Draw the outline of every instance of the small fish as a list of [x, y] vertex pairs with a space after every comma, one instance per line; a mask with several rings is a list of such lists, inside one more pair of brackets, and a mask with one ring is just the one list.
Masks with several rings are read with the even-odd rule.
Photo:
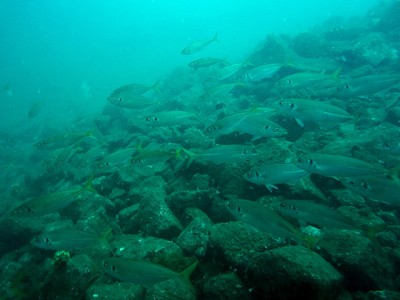
[[118, 88], [114, 90], [111, 94], [111, 96], [118, 97], [120, 97], [132, 95], [141, 95], [157, 87], [160, 81], [159, 79], [156, 83], [150, 86], [145, 84], [135, 83], [125, 85]]
[[369, 199], [394, 205], [400, 205], [400, 187], [399, 183], [394, 180], [384, 177], [357, 178], [347, 177], [349, 178], [339, 178], [342, 184], [351, 191], [364, 197]]
[[46, 250], [65, 250], [69, 251], [74, 250], [79, 250], [87, 247], [93, 244], [102, 240], [102, 237], [97, 234], [78, 230], [70, 229], [56, 229], [58, 230], [46, 231], [33, 238], [31, 242], [36, 247]]
[[261, 65], [248, 70], [242, 75], [242, 79], [247, 82], [253, 82], [260, 81], [264, 79], [272, 78], [281, 68], [284, 65], [279, 63], [273, 63], [275, 64], [271, 64]]
[[55, 150], [71, 146], [76, 144], [85, 138], [89, 137], [95, 139], [95, 138], [91, 132], [80, 133], [78, 132], [71, 132], [69, 133], [68, 133], [57, 135], [42, 139], [34, 144], [34, 147], [40, 150]]
[[145, 119], [146, 123], [147, 123], [153, 127], [168, 127], [185, 125], [189, 125], [193, 124], [193, 121], [197, 119], [196, 115], [194, 113], [183, 111], [162, 111], [164, 112], [155, 113], [146, 117]]
[[232, 144], [228, 145], [220, 145], [207, 149], [199, 151], [195, 153], [187, 150], [184, 151], [190, 156], [190, 161], [194, 160], [201, 163], [206, 163], [206, 164], [210, 162], [218, 165], [225, 163], [239, 163], [249, 159], [256, 156], [257, 152], [255, 148], [250, 146], [244, 145], [234, 145]]
[[253, 167], [250, 171], [245, 174], [244, 179], [252, 183], [259, 185], [265, 185], [270, 192], [272, 192], [272, 189], [278, 189], [275, 184], [293, 184], [305, 176], [309, 175], [309, 172], [298, 168], [296, 165], [288, 163], [280, 164], [274, 163], [272, 164], [262, 164], [258, 166]]
[[206, 89], [204, 93], [200, 98], [203, 100], [207, 100], [211, 98], [215, 98], [219, 97], [228, 96], [234, 88], [240, 85], [241, 84], [235, 83], [226, 83], [228, 84], [223, 84], [217, 85], [213, 87]]
[[299, 232], [287, 221], [271, 209], [256, 202], [240, 199], [233, 199], [235, 200], [230, 200], [226, 203], [226, 207], [235, 219], [239, 220], [261, 231], [269, 234], [276, 238], [286, 238], [293, 239], [298, 242], [302, 243], [303, 240]]
[[246, 133], [252, 135], [252, 140], [256, 140], [263, 137], [271, 138], [274, 137], [280, 137], [286, 135], [287, 133], [286, 129], [279, 125], [267, 119], [270, 115], [268, 112], [266, 113], [262, 111], [250, 111], [248, 112], [243, 112], [227, 116], [211, 125], [206, 130], [207, 134], [212, 134], [218, 136], [232, 133], [237, 132], [240, 134]]
[[103, 262], [104, 269], [107, 274], [121, 281], [137, 284], [149, 288], [158, 283], [175, 278], [181, 279], [190, 284], [190, 276], [196, 267], [198, 263], [197, 261], [191, 265], [181, 273], [178, 273], [161, 265], [155, 264], [150, 262], [127, 259], [128, 258], [109, 258]]
[[379, 149], [384, 151], [388, 153], [393, 155], [397, 155], [400, 154], [400, 142], [387, 142], [380, 144], [378, 147]]
[[338, 79], [338, 76], [341, 71], [341, 67], [337, 71], [332, 74], [327, 74], [308, 72], [301, 72], [289, 75], [283, 78], [278, 82], [279, 88], [284, 89], [295, 89], [293, 90], [312, 88], [324, 86], [325, 88], [329, 86], [334, 87], [339, 86], [340, 83]]
[[22, 204], [17, 207], [10, 212], [10, 217], [21, 218], [39, 217], [48, 214], [57, 212], [64, 208], [68, 206], [72, 203], [86, 196], [93, 194], [94, 190], [91, 185], [91, 178], [84, 187], [82, 187], [71, 189], [63, 190], [37, 197]]
[[204, 68], [212, 66], [218, 64], [225, 64], [224, 61], [226, 60], [217, 58], [209, 57], [205, 57], [207, 58], [201, 58], [193, 61], [188, 64], [188, 66], [193, 68], [196, 70], [199, 68]]
[[346, 156], [325, 154], [311, 154], [303, 157], [299, 157], [295, 162], [296, 166], [311, 173], [329, 177], [364, 177], [382, 175], [387, 171], [379, 165], [365, 162], [361, 160]]
[[243, 64], [241, 63], [236, 63], [238, 64], [234, 64], [228, 65], [216, 71], [209, 76], [209, 79], [212, 80], [223, 80], [232, 76], [238, 72], [243, 66]]
[[304, 200], [286, 200], [277, 208], [280, 213], [286, 216], [292, 217], [296, 219], [322, 227], [330, 228], [351, 229], [355, 229], [354, 225], [352, 225], [350, 220], [336, 211], [325, 205], [315, 203], [314, 201]]
[[400, 76], [397, 74], [379, 74], [373, 75], [363, 76], [348, 80], [348, 81], [341, 85], [338, 92], [340, 96], [344, 96], [355, 97], [362, 96], [371, 95], [390, 88], [400, 84]]
[[127, 167], [129, 165], [132, 158], [137, 152], [137, 148], [125, 148], [116, 151], [110, 154], [100, 161], [97, 165], [96, 169], [96, 173], [107, 173], [114, 172], [121, 168]]
[[59, 169], [71, 159], [79, 149], [79, 147], [69, 146], [71, 147], [67, 147], [55, 150], [47, 157], [43, 163], [43, 165], [47, 173], [55, 172], [55, 171]]
[[181, 51], [181, 54], [186, 55], [190, 55], [198, 52], [202, 50], [206, 47], [213, 42], [217, 41], [218, 36], [216, 33], [215, 36], [211, 39], [196, 41], [193, 42], [186, 47]]
[[30, 108], [28, 112], [28, 117], [31, 119], [35, 118], [39, 113], [41, 109], [45, 102], [41, 101], [33, 104]]
[[151, 106], [155, 105], [159, 102], [157, 100], [152, 98], [153, 97], [146, 96], [139, 94], [138, 95], [122, 94], [115, 95], [111, 94], [107, 99], [110, 103], [116, 106], [129, 109], [142, 109]]
[[13, 94], [13, 90], [12, 92], [11, 85], [8, 83], [4, 85], [3, 88], [0, 89], [0, 94], [4, 92], [6, 94], [9, 96], [12, 96]]
[[324, 126], [328, 126], [337, 124], [346, 121], [353, 119], [353, 116], [346, 111], [338, 107], [323, 102], [303, 99], [280, 99], [275, 105], [278, 112], [286, 116], [294, 118], [299, 125], [303, 127], [304, 125], [304, 121], [314, 122]]

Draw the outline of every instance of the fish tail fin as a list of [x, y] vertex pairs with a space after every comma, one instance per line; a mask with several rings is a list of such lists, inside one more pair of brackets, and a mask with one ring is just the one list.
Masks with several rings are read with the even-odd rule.
[[97, 191], [93, 186], [92, 184], [94, 179], [94, 173], [92, 173], [89, 177], [85, 184], [84, 183], [83, 190], [85, 190], [93, 193], [97, 193]]
[[[183, 147], [181, 147], [181, 148], [177, 150], [177, 154], [178, 154], [180, 158], [184, 158], [187, 159], [186, 165], [185, 168], [188, 168], [192, 163], [194, 159], [195, 155], [196, 154], [189, 150], [188, 150]], [[185, 156], [187, 157], [184, 157]]]
[[215, 33], [214, 37], [212, 38], [211, 42], [220, 42], [218, 39], [218, 33]]
[[331, 75], [333, 79], [334, 80], [338, 82], [339, 82], [339, 76], [343, 69], [343, 66], [340, 66], [339, 68], [334, 71]]
[[109, 227], [106, 231], [101, 234], [99, 240], [102, 246], [104, 246], [105, 249], [109, 244], [110, 237], [112, 236], [113, 232], [113, 228], [111, 227]]
[[196, 258], [196, 261], [190, 265], [184, 270], [180, 273], [180, 274], [185, 281], [191, 284], [190, 279], [190, 277], [193, 272], [197, 266], [199, 262]]

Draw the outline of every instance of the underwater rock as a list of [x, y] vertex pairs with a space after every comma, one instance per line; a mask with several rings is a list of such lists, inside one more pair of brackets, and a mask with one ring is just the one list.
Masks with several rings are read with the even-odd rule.
[[337, 299], [342, 281], [342, 276], [336, 269], [320, 256], [316, 253], [302, 246], [286, 246], [263, 253], [258, 253], [251, 260], [248, 265], [248, 275], [254, 283], [256, 288], [261, 290], [263, 295], [263, 299], [267, 299], [271, 298], [278, 299]]
[[252, 299], [248, 291], [248, 290], [236, 274], [232, 272], [228, 272], [230, 273], [220, 274], [211, 278], [204, 284], [203, 291], [205, 299], [210, 299], [221, 300], [225, 299], [236, 300], [234, 299], [241, 300]]
[[186, 208], [192, 207], [196, 207], [200, 209], [205, 211], [209, 208], [211, 203], [213, 199], [212, 195], [216, 195], [216, 190], [214, 193], [214, 187], [209, 189], [201, 190], [179, 190], [172, 193], [165, 199], [167, 203], [173, 212], [174, 212], [178, 215], [182, 214]]
[[193, 148], [206, 149], [212, 146], [213, 142], [210, 138], [205, 135], [201, 130], [194, 128], [190, 128], [186, 129], [182, 136], [181, 140], [182, 142], [182, 146], [189, 149], [189, 148]]
[[368, 64], [374, 67], [389, 62], [394, 61], [398, 57], [395, 49], [390, 47], [383, 37], [380, 33], [371, 33], [360, 38], [356, 40], [352, 48], [353, 59], [360, 64]]
[[311, 33], [302, 33], [298, 35], [293, 39], [293, 49], [300, 55], [304, 57], [311, 58], [317, 58], [326, 56], [328, 48], [326, 42], [319, 36], [315, 34]]
[[120, 282], [115, 282], [112, 284], [105, 284], [101, 282], [95, 282], [86, 292], [86, 299], [107, 300], [111, 299], [116, 300], [124, 300], [139, 299], [143, 299], [145, 293], [145, 289], [141, 286], [130, 283]]
[[138, 212], [126, 223], [124, 232], [129, 233], [135, 233], [140, 232], [147, 235], [169, 239], [173, 238], [179, 235], [180, 231], [182, 230], [182, 226], [165, 201], [165, 191], [160, 188], [142, 188], [137, 190], [137, 195], [140, 200]]
[[184, 251], [190, 255], [194, 255], [197, 257], [202, 258], [206, 255], [206, 251], [208, 246], [210, 229], [212, 225], [211, 221], [206, 214], [197, 209], [193, 209], [189, 214], [191, 214], [193, 219], [192, 220], [181, 233], [177, 239], [176, 242]]
[[209, 251], [212, 257], [215, 257], [216, 260], [223, 261], [229, 266], [234, 268], [247, 269], [249, 262], [256, 253], [265, 251], [269, 249], [277, 247], [277, 243], [269, 235], [265, 234], [242, 222], [230, 222], [226, 223], [216, 224], [211, 227], [210, 236], [210, 244]]
[[86, 254], [81, 254], [72, 257], [63, 269], [55, 268], [47, 277], [41, 292], [41, 299], [82, 299], [86, 293], [86, 289], [90, 286], [97, 277], [97, 268], [91, 259]]
[[280, 62], [285, 62], [287, 58], [286, 56], [287, 52], [287, 46], [285, 45], [285, 41], [281, 38], [273, 34], [269, 34], [266, 38], [263, 45], [260, 50], [254, 52], [251, 56], [249, 60], [255, 65], [260, 65], [269, 63]]
[[393, 266], [382, 251], [373, 244], [368, 238], [361, 236], [357, 233], [348, 231], [340, 231], [336, 232], [326, 232], [322, 239], [317, 243], [316, 248], [321, 255], [335, 266], [344, 276], [345, 287], [350, 290], [357, 290], [366, 291], [375, 289], [388, 288], [393, 287]]
[[144, 237], [140, 235], [133, 235], [128, 234], [117, 236], [111, 243], [114, 250], [113, 255], [134, 260], [150, 260], [154, 263], [163, 265], [172, 269], [175, 269], [177, 264], [179, 264], [184, 261], [182, 249], [177, 245], [170, 241], [153, 237]]
[[168, 299], [191, 300], [195, 300], [196, 298], [194, 291], [188, 283], [180, 278], [172, 278], [172, 279], [158, 283], [151, 287], [146, 293], [144, 300], [163, 299]]

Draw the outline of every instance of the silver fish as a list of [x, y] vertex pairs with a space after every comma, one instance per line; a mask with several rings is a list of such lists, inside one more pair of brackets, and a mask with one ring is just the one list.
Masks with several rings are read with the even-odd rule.
[[78, 132], [70, 132], [63, 134], [57, 135], [42, 139], [34, 144], [34, 147], [40, 150], [54, 150], [68, 147], [76, 144], [85, 138], [89, 137], [90, 138], [96, 139], [91, 132], [86, 132], [82, 133]]
[[41, 196], [28, 201], [20, 205], [14, 209], [10, 213], [10, 217], [20, 218], [24, 218], [37, 217], [52, 213], [57, 212], [64, 208], [68, 206], [72, 203], [83, 197], [90, 195], [96, 191], [91, 187], [91, 183], [87, 183], [85, 187], [70, 189], [59, 191]]
[[270, 192], [272, 192], [272, 189], [278, 189], [275, 184], [293, 184], [305, 176], [309, 175], [310, 173], [297, 167], [296, 165], [288, 163], [281, 164], [275, 163], [270, 164], [263, 164], [254, 167], [248, 172], [244, 175], [244, 179], [252, 183], [259, 185], [265, 185]]
[[331, 228], [352, 229], [356, 228], [351, 223], [351, 221], [336, 211], [325, 205], [315, 203], [314, 201], [304, 200], [285, 200], [277, 209], [281, 214], [309, 223], [322, 227]]
[[242, 75], [242, 79], [247, 82], [254, 82], [273, 77], [281, 68], [284, 65], [279, 63], [275, 63], [273, 64], [269, 64], [258, 66], [248, 70]]
[[232, 76], [238, 72], [243, 66], [243, 64], [241, 63], [236, 63], [238, 64], [234, 64], [228, 65], [216, 71], [210, 75], [209, 79], [214, 80], [223, 80]]
[[256, 140], [263, 137], [280, 137], [286, 135], [287, 133], [286, 129], [279, 125], [267, 119], [271, 114], [260, 111], [256, 111], [254, 112], [250, 111], [250, 112], [239, 113], [227, 116], [207, 128], [206, 131], [208, 134], [212, 134], [218, 136], [232, 133], [237, 132], [240, 134], [246, 133], [253, 136], [252, 140]]
[[257, 155], [257, 152], [255, 148], [250, 146], [244, 145], [234, 145], [220, 145], [207, 149], [199, 151], [195, 153], [185, 150], [188, 155], [190, 156], [190, 160], [194, 160], [201, 163], [207, 163], [211, 162], [218, 165], [225, 163], [237, 163], [242, 162], [251, 158]]
[[390, 88], [400, 84], [400, 76], [397, 74], [379, 74], [373, 75], [363, 76], [348, 80], [347, 82], [342, 85], [338, 92], [342, 96], [360, 96], [371, 95]]
[[190, 282], [189, 277], [197, 265], [197, 261], [191, 265], [181, 273], [178, 273], [161, 265], [155, 264], [150, 262], [127, 259], [128, 258], [109, 258], [103, 262], [103, 266], [107, 274], [121, 281], [142, 285], [148, 288], [158, 283], [175, 278], [186, 280], [186, 282]]
[[196, 41], [193, 42], [186, 47], [181, 51], [181, 54], [186, 55], [190, 55], [198, 52], [202, 50], [206, 47], [213, 42], [217, 41], [218, 36], [216, 33], [215, 36], [211, 39]]
[[142, 109], [151, 106], [155, 105], [159, 102], [151, 97], [143, 95], [137, 95], [123, 94], [121, 95], [110, 95], [107, 99], [110, 103], [116, 106], [129, 109]]
[[299, 157], [295, 162], [296, 166], [311, 173], [329, 177], [362, 177], [382, 175], [387, 171], [379, 165], [365, 162], [361, 160], [346, 156], [325, 154], [311, 154], [303, 157]]
[[34, 238], [31, 242], [36, 247], [46, 250], [78, 250], [87, 247], [92, 244], [101, 240], [100, 236], [96, 234], [72, 229], [56, 229], [58, 230], [47, 231], [40, 234]]
[[169, 127], [174, 126], [189, 125], [193, 124], [197, 117], [194, 113], [183, 111], [165, 111], [163, 112], [155, 113], [151, 115], [145, 117], [146, 123], [153, 127]]
[[362, 196], [366, 198], [390, 204], [396, 205], [400, 205], [400, 187], [399, 183], [394, 180], [384, 177], [357, 178], [340, 178], [340, 180], [344, 186], [353, 192]]
[[195, 69], [209, 67], [218, 64], [224, 64], [225, 60], [223, 59], [216, 58], [210, 57], [204, 57], [206, 58], [202, 58], [192, 61], [187, 65]]
[[301, 72], [289, 75], [279, 80], [278, 85], [278, 89], [296, 89], [294, 90], [312, 88], [323, 86], [324, 87], [332, 86], [334, 87], [339, 86], [340, 82], [338, 80], [338, 75], [342, 69], [338, 69], [337, 71], [332, 74], [327, 74], [308, 72]]
[[240, 199], [233, 199], [235, 200], [230, 200], [226, 203], [226, 207], [235, 219], [242, 221], [261, 231], [269, 234], [276, 238], [286, 238], [293, 239], [301, 244], [303, 240], [299, 232], [289, 223], [283, 218], [277, 214], [271, 209], [256, 202]]
[[353, 117], [346, 111], [338, 107], [323, 102], [303, 99], [280, 99], [275, 105], [278, 112], [286, 116], [294, 118], [300, 126], [304, 126], [304, 121], [314, 122], [323, 125], [331, 125], [339, 123], [353, 119]]

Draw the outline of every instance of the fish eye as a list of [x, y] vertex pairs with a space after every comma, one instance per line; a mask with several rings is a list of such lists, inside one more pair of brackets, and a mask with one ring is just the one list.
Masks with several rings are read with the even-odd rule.
[[108, 263], [106, 262], [103, 263], [104, 267], [108, 267]]
[[48, 237], [46, 237], [45, 240], [46, 243], [49, 243], [50, 241]]
[[296, 108], [295, 107], [295, 104], [294, 103], [290, 103], [289, 107], [292, 109]]
[[303, 163], [304, 161], [304, 159], [302, 158], [298, 158], [297, 161], [299, 163]]
[[280, 206], [282, 207], [286, 207], [286, 204], [285, 203], [281, 203]]
[[260, 174], [257, 170], [255, 173], [256, 177], [260, 177]]
[[145, 120], [148, 122], [150, 121], [150, 117], [148, 115], [148, 118], [147, 116]]
[[284, 102], [283, 101], [279, 101], [278, 104], [281, 108], [282, 107], [284, 106]]
[[279, 132], [280, 130], [280, 128], [275, 128], [275, 132]]
[[354, 185], [356, 183], [352, 180], [351, 180], [347, 183], [350, 185]]
[[159, 119], [156, 117], [154, 117], [154, 121], [157, 122]]
[[256, 152], [258, 151], [254, 148], [250, 151], [254, 154], [258, 153]]
[[266, 125], [265, 128], [267, 130], [271, 129], [270, 128], [270, 125]]
[[363, 188], [365, 189], [369, 189], [369, 187], [367, 183], [363, 182], [362, 185]]

